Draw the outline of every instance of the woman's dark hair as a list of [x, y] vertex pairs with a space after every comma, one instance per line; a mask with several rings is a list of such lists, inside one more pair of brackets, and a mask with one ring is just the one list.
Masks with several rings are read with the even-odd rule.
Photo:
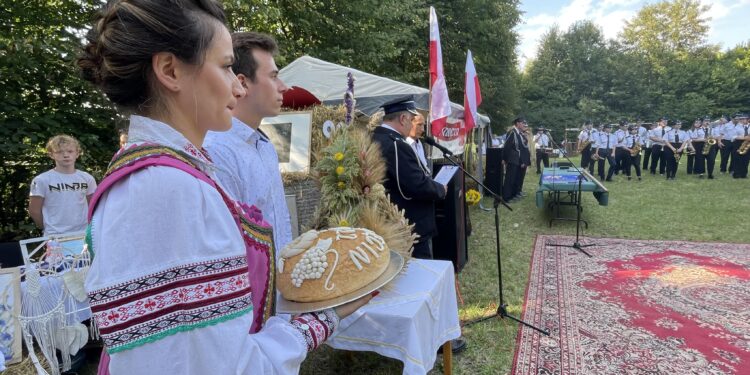
[[202, 65], [207, 50], [213, 38], [218, 24], [224, 24], [225, 18], [221, 5], [213, 0], [171, 0], [167, 1], [137, 0], [110, 0], [97, 14], [87, 38], [88, 42], [77, 62], [83, 77], [100, 88], [113, 103], [125, 109], [145, 110], [150, 106], [148, 102], [157, 92], [153, 86], [152, 56], [161, 52], [169, 52], [188, 64]]

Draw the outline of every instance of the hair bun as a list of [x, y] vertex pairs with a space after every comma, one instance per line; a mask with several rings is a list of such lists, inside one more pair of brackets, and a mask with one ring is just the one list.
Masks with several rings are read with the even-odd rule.
[[84, 46], [81, 56], [77, 60], [77, 64], [80, 68], [82, 77], [86, 80], [98, 86], [102, 83], [103, 80], [101, 74], [101, 67], [103, 60], [96, 42], [91, 42], [91, 41]]

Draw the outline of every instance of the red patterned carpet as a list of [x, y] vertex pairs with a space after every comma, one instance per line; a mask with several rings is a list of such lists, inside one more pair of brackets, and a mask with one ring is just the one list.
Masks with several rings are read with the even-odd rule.
[[532, 324], [549, 330], [551, 335], [546, 337], [528, 328], [520, 328], [512, 373], [521, 375], [544, 374], [750, 374], [750, 244], [699, 243], [672, 241], [648, 241], [613, 239], [588, 239], [583, 242], [604, 245], [585, 249], [594, 256], [589, 258], [573, 249], [547, 246], [546, 242], [572, 244], [575, 238], [564, 236], [538, 236], [535, 243], [523, 315], [523, 319]]

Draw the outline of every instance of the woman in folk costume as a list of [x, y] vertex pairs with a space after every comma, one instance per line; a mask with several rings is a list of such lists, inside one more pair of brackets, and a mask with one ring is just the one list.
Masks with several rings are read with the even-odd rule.
[[271, 231], [256, 209], [239, 205], [228, 198], [213, 178], [213, 164], [201, 146], [207, 130], [228, 130], [231, 124], [231, 110], [244, 91], [230, 67], [234, 59], [231, 40], [220, 5], [212, 0], [182, 0], [162, 1], [110, 1], [98, 14], [78, 63], [85, 78], [100, 88], [112, 102], [131, 113], [128, 143], [115, 156], [90, 205], [89, 248], [94, 258], [85, 284], [96, 323], [106, 345], [99, 372], [117, 374], [245, 374], [296, 373], [307, 352], [328, 339], [340, 319], [369, 301], [369, 296], [339, 308], [296, 316], [289, 321], [273, 316], [274, 286], [274, 260]]

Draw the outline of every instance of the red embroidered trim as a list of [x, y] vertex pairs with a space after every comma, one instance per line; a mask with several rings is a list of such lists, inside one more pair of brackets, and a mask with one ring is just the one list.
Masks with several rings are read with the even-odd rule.
[[108, 348], [125, 345], [136, 340], [144, 340], [151, 336], [167, 331], [206, 323], [243, 310], [252, 308], [250, 285], [246, 269], [246, 257], [236, 257], [197, 263], [176, 267], [108, 288], [98, 290], [90, 293], [90, 305], [97, 324]]

